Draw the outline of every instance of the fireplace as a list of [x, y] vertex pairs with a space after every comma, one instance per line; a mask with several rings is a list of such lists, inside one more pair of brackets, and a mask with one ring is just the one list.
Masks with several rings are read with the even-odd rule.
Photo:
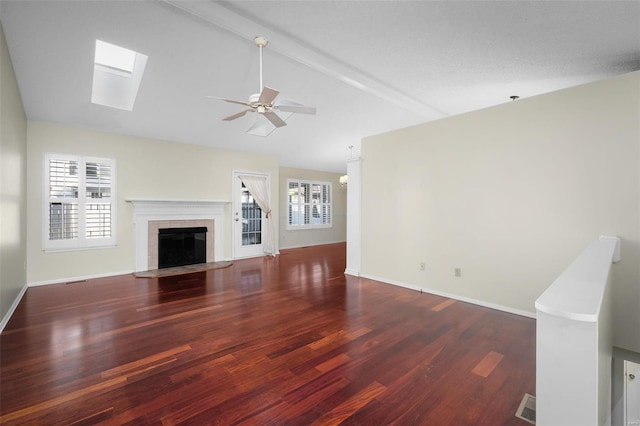
[[158, 230], [162, 228], [175, 228], [206, 227], [208, 231], [206, 235], [206, 262], [221, 261], [225, 260], [224, 253], [225, 244], [224, 239], [226, 219], [225, 211], [230, 202], [214, 200], [145, 199], [138, 198], [126, 200], [133, 205], [133, 217], [135, 225], [135, 272], [158, 269]]
[[[175, 229], [178, 233], [185, 229], [189, 229], [206, 228], [206, 253], [204, 262], [213, 262], [215, 257], [214, 249], [216, 232], [214, 231], [216, 221], [204, 219], [198, 220], [170, 220], [148, 221], [148, 269], [160, 269], [161, 267], [159, 263], [160, 255], [159, 251], [160, 247], [160, 229]], [[167, 232], [168, 235], [176, 232]]]
[[189, 227], [187, 228], [162, 228], [158, 230], [158, 268], [160, 269], [177, 266], [205, 263], [207, 255], [206, 244], [207, 227]]

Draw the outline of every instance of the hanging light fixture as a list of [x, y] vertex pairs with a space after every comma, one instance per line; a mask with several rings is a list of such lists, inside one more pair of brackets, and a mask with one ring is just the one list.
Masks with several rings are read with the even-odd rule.
[[[348, 175], [342, 175], [341, 177], [340, 175], [339, 181], [341, 188], [344, 189], [347, 187], [348, 183]], [[353, 155], [352, 151], [354, 146], [352, 145], [351, 145], [348, 147], [350, 151], [350, 155], [349, 160], [353, 159]]]

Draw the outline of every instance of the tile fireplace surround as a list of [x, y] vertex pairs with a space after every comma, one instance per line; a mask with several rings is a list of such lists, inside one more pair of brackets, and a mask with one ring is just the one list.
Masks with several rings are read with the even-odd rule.
[[158, 269], [158, 254], [159, 250], [158, 239], [159, 241], [158, 233], [159, 229], [170, 228], [186, 228], [207, 227], [206, 240], [206, 262], [213, 262], [215, 258], [214, 255], [214, 220], [200, 219], [198, 220], [174, 220], [148, 221], [148, 240], [147, 251], [148, 255], [147, 268], [149, 270]]
[[135, 241], [136, 258], [135, 263], [135, 272], [157, 269], [158, 264], [157, 253], [157, 247], [158, 241], [157, 232], [159, 228], [206, 226], [208, 230], [207, 235], [207, 262], [224, 260], [224, 227], [226, 206], [231, 202], [215, 200], [145, 199], [127, 199], [134, 207]]

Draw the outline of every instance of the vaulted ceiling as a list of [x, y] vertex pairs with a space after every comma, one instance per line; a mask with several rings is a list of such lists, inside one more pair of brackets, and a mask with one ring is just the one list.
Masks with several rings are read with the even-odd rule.
[[[0, 15], [28, 119], [195, 144], [275, 155], [283, 166], [343, 172], [353, 144], [353, 156], [358, 156], [363, 137], [511, 101], [510, 96], [530, 97], [640, 69], [640, 1], [498, 1], [229, 1], [26, 1], [2, 0]], [[133, 111], [118, 110], [90, 103], [96, 38], [146, 54], [149, 58]], [[258, 51], [252, 39], [259, 34], [271, 41], [264, 52], [264, 84], [282, 92], [279, 96], [318, 108], [315, 116], [294, 114], [284, 126], [265, 138], [244, 133], [255, 121], [254, 113], [227, 123], [220, 119], [242, 110], [242, 106], [204, 97], [208, 95], [243, 100], [260, 90]]]

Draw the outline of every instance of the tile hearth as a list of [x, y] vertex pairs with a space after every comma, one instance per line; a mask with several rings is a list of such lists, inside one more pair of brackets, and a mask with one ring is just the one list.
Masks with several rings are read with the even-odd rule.
[[211, 262], [189, 265], [145, 271], [137, 272], [134, 275], [138, 278], [153, 278], [171, 276], [179, 275], [210, 270], [226, 268], [234, 264], [230, 261], [221, 261], [219, 262]]

